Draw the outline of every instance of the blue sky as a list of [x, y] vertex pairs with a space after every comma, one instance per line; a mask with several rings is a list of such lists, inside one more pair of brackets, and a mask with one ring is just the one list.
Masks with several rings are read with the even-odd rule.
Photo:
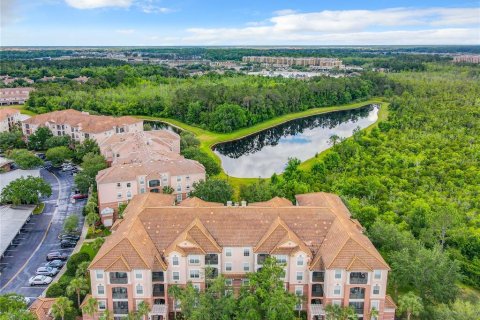
[[421, 45], [434, 44], [480, 44], [480, 6], [478, 1], [422, 1], [402, 0], [380, 1], [329, 1], [315, 0], [311, 1], [259, 0], [230, 1], [162, 0], [1, 0], [1, 28], [0, 33], [2, 46], [44, 46], [75, 45], [79, 46], [114, 45], [124, 46], [169, 45], [334, 45], [403, 44]]

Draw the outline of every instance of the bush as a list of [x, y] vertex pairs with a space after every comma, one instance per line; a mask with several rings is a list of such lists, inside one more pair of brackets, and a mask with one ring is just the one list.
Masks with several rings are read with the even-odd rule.
[[206, 153], [194, 147], [190, 147], [181, 151], [181, 153], [185, 158], [195, 160], [201, 163], [205, 168], [207, 175], [211, 176], [219, 174], [221, 169], [218, 163]]
[[65, 293], [66, 288], [67, 284], [62, 284], [64, 283], [56, 282], [58, 283], [54, 283], [49, 286], [46, 292], [46, 297], [49, 298], [53, 298], [63, 296]]
[[67, 263], [67, 269], [66, 274], [70, 275], [71, 276], [75, 276], [78, 265], [82, 262], [87, 261], [91, 261], [90, 255], [88, 253], [84, 252], [78, 252], [80, 253], [73, 254], [69, 259]]

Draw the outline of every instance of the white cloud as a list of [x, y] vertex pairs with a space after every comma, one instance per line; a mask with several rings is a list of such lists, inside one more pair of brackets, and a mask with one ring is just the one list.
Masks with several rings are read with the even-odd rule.
[[106, 7], [119, 7], [126, 8], [130, 7], [133, 1], [134, 0], [65, 0], [66, 3], [72, 7], [76, 8], [77, 9], [92, 9]]
[[290, 9], [284, 9], [282, 10], [278, 10], [273, 12], [273, 14], [280, 16], [283, 15], [295, 14], [297, 11]]
[[133, 29], [120, 29], [116, 30], [117, 33], [125, 35], [129, 35], [135, 33], [135, 30]]
[[143, 12], [146, 13], [169, 13], [173, 11], [173, 10], [169, 8], [156, 6], [151, 4], [146, 4], [140, 6]]

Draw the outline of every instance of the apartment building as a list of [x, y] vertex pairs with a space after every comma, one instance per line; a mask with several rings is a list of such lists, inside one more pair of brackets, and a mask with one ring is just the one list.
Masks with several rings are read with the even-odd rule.
[[94, 115], [91, 115], [87, 112], [82, 112], [71, 109], [56, 111], [34, 116], [22, 122], [22, 128], [24, 135], [28, 137], [31, 134], [35, 132], [38, 128], [43, 126], [49, 128], [54, 136], [58, 136], [69, 135], [75, 141], [82, 142], [88, 138], [98, 141], [118, 133], [143, 131], [143, 121], [129, 116], [118, 117]]
[[480, 55], [460, 55], [454, 57], [453, 60], [454, 63], [476, 63], [476, 64], [480, 63]]
[[10, 108], [0, 108], [0, 132], [2, 132], [9, 131], [14, 125], [19, 123], [20, 119], [20, 111], [16, 109]]
[[176, 201], [180, 202], [188, 197], [189, 193], [193, 190], [193, 184], [206, 178], [204, 166], [194, 160], [186, 159], [179, 155], [177, 158], [168, 160], [160, 159], [153, 159], [126, 164], [116, 164], [106, 169], [102, 170], [97, 174], [96, 181], [97, 185], [99, 210], [102, 222], [105, 226], [110, 227], [117, 218], [118, 208], [121, 204], [127, 203], [132, 200], [135, 195], [147, 193], [162, 193], [165, 186], [171, 187]]
[[15, 88], [4, 88], [0, 89], [0, 105], [8, 105], [23, 104], [28, 100], [30, 92], [34, 90], [34, 88], [28, 87], [17, 87]]
[[342, 61], [338, 59], [334, 58], [301, 57], [297, 58], [291, 57], [285, 57], [263, 56], [242, 56], [242, 62], [249, 63], [259, 63], [275, 65], [282, 66], [312, 66], [328, 68], [339, 68], [343, 67]]
[[110, 165], [141, 162], [147, 160], [169, 160], [182, 158], [180, 155], [180, 136], [174, 132], [169, 130], [156, 130], [152, 131], [148, 131], [130, 132], [112, 135], [98, 141], [101, 153]]
[[[297, 307], [307, 312], [309, 319], [325, 319], [325, 307], [328, 303], [354, 307], [360, 319], [370, 319], [369, 314], [373, 307], [380, 311], [377, 319], [394, 320], [395, 304], [386, 294], [387, 278], [390, 268], [363, 232], [361, 225], [350, 217], [348, 210], [337, 195], [323, 193], [304, 194], [296, 197], [296, 205], [285, 199], [277, 198], [264, 202], [231, 206], [190, 198], [176, 205], [173, 195], [146, 193], [134, 197], [125, 210], [124, 218], [117, 220], [113, 227], [114, 233], [109, 236], [89, 267], [92, 295], [98, 302], [98, 315], [108, 308], [114, 315], [115, 319], [121, 319], [136, 308], [143, 300], [151, 306], [150, 320], [171, 319], [174, 308], [181, 313], [181, 305], [174, 305], [168, 294], [168, 287], [174, 285], [184, 286], [189, 282], [202, 291], [206, 282], [205, 267], [209, 267], [226, 277], [227, 284], [236, 293], [246, 280], [247, 273], [259, 270], [267, 256], [274, 256], [285, 265], [285, 289], [305, 297], [305, 302]], [[87, 314], [83, 319], [91, 319]]]

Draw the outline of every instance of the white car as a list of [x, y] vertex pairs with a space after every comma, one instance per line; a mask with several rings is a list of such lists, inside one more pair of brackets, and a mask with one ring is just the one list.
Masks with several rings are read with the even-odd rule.
[[39, 275], [54, 276], [58, 273], [58, 269], [54, 267], [40, 267], [36, 270], [36, 274]]
[[51, 283], [52, 282], [52, 278], [48, 276], [40, 275], [36, 275], [38, 276], [31, 277], [29, 280], [29, 282], [30, 286], [41, 285], [47, 285]]

